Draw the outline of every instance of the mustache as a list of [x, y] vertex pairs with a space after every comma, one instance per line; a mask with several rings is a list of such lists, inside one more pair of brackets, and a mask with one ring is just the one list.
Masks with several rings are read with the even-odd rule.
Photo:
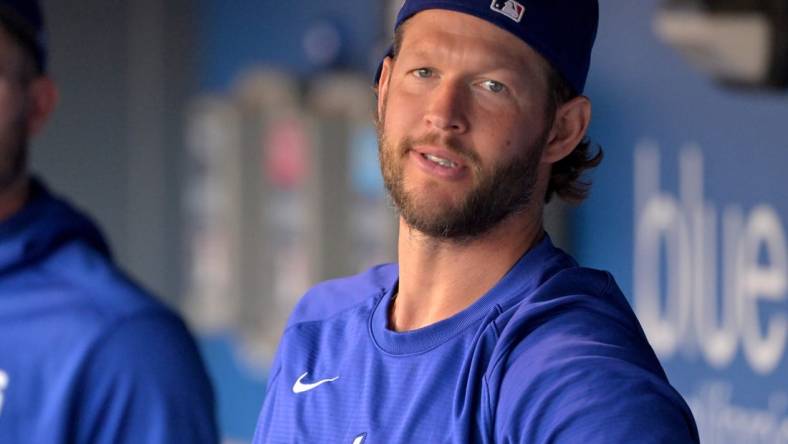
[[430, 145], [444, 148], [468, 161], [473, 164], [480, 165], [480, 159], [477, 151], [454, 138], [448, 138], [432, 133], [416, 139], [409, 137], [405, 137], [400, 144], [400, 154], [404, 155], [409, 151], [413, 150], [413, 147], [417, 145]]

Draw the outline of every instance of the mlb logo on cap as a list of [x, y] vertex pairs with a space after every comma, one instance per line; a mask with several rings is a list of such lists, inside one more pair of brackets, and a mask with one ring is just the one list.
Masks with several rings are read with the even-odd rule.
[[525, 7], [521, 4], [514, 0], [493, 0], [490, 6], [491, 9], [504, 15], [519, 23], [524, 15]]

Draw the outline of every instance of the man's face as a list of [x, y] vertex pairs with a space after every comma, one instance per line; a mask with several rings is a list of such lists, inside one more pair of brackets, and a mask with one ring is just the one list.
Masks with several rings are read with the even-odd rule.
[[417, 14], [407, 21], [396, 61], [386, 60], [379, 89], [378, 122], [380, 160], [385, 183], [402, 217], [408, 225], [432, 237], [458, 239], [467, 239], [484, 233], [510, 215], [542, 200], [534, 191], [541, 189], [548, 169], [540, 161], [552, 121], [546, 116], [547, 84], [543, 59], [517, 37], [485, 21], [469, 15], [443, 10], [428, 10]]
[[28, 140], [27, 116], [28, 100], [26, 92], [26, 84], [24, 70], [24, 51], [4, 29], [0, 26], [0, 191], [11, 184], [25, 172]]

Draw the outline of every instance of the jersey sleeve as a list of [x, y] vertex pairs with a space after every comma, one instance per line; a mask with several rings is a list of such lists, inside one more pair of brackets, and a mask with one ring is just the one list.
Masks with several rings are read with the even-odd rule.
[[180, 319], [168, 313], [158, 312], [136, 315], [121, 321], [100, 338], [86, 359], [78, 387], [76, 414], [72, 424], [77, 442], [97, 444], [112, 443], [138, 443], [159, 444], [180, 442], [197, 444], [218, 442], [213, 391], [192, 336]]
[[569, 312], [553, 320], [561, 324], [560, 333], [548, 328], [536, 328], [511, 354], [497, 386], [498, 402], [492, 409], [495, 420], [495, 443], [576, 443], [591, 444], [635, 442], [640, 443], [695, 443], [699, 441], [694, 419], [683, 399], [668, 382], [645, 339], [624, 328], [611, 327], [610, 320], [600, 320], [581, 312]]
[[[272, 392], [279, 379], [282, 367], [281, 362], [283, 350], [282, 351], [283, 344], [280, 342], [269, 369], [265, 392], [265, 396], [263, 404], [259, 413], [252, 444], [266, 443], [266, 435], [271, 424], [272, 419], [277, 400]], [[286, 336], [283, 334], [283, 342]]]

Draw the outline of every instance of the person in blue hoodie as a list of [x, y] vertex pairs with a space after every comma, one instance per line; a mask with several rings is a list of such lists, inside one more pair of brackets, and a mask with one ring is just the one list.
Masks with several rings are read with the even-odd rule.
[[288, 321], [271, 368], [266, 396], [259, 418], [254, 443], [325, 442], [355, 444], [388, 443], [600, 443], [698, 443], [698, 433], [692, 414], [679, 393], [671, 386], [628, 303], [609, 273], [579, 266], [572, 257], [554, 246], [543, 228], [544, 204], [554, 196], [580, 202], [588, 191], [581, 174], [599, 163], [602, 157], [585, 137], [591, 114], [591, 99], [582, 96], [597, 28], [597, 0], [406, 0], [396, 20], [394, 44], [381, 65], [377, 82], [377, 121], [380, 161], [384, 182], [400, 216], [397, 264], [381, 265], [359, 275], [318, 284], [302, 298]]
[[217, 443], [218, 439], [215, 421], [213, 391], [194, 340], [180, 318], [133, 282], [117, 267], [98, 228], [88, 217], [48, 190], [42, 181], [27, 173], [28, 140], [40, 130], [56, 104], [57, 89], [47, 74], [42, 18], [38, 2], [30, 0], [0, 0], [0, 443], [136, 443]]

